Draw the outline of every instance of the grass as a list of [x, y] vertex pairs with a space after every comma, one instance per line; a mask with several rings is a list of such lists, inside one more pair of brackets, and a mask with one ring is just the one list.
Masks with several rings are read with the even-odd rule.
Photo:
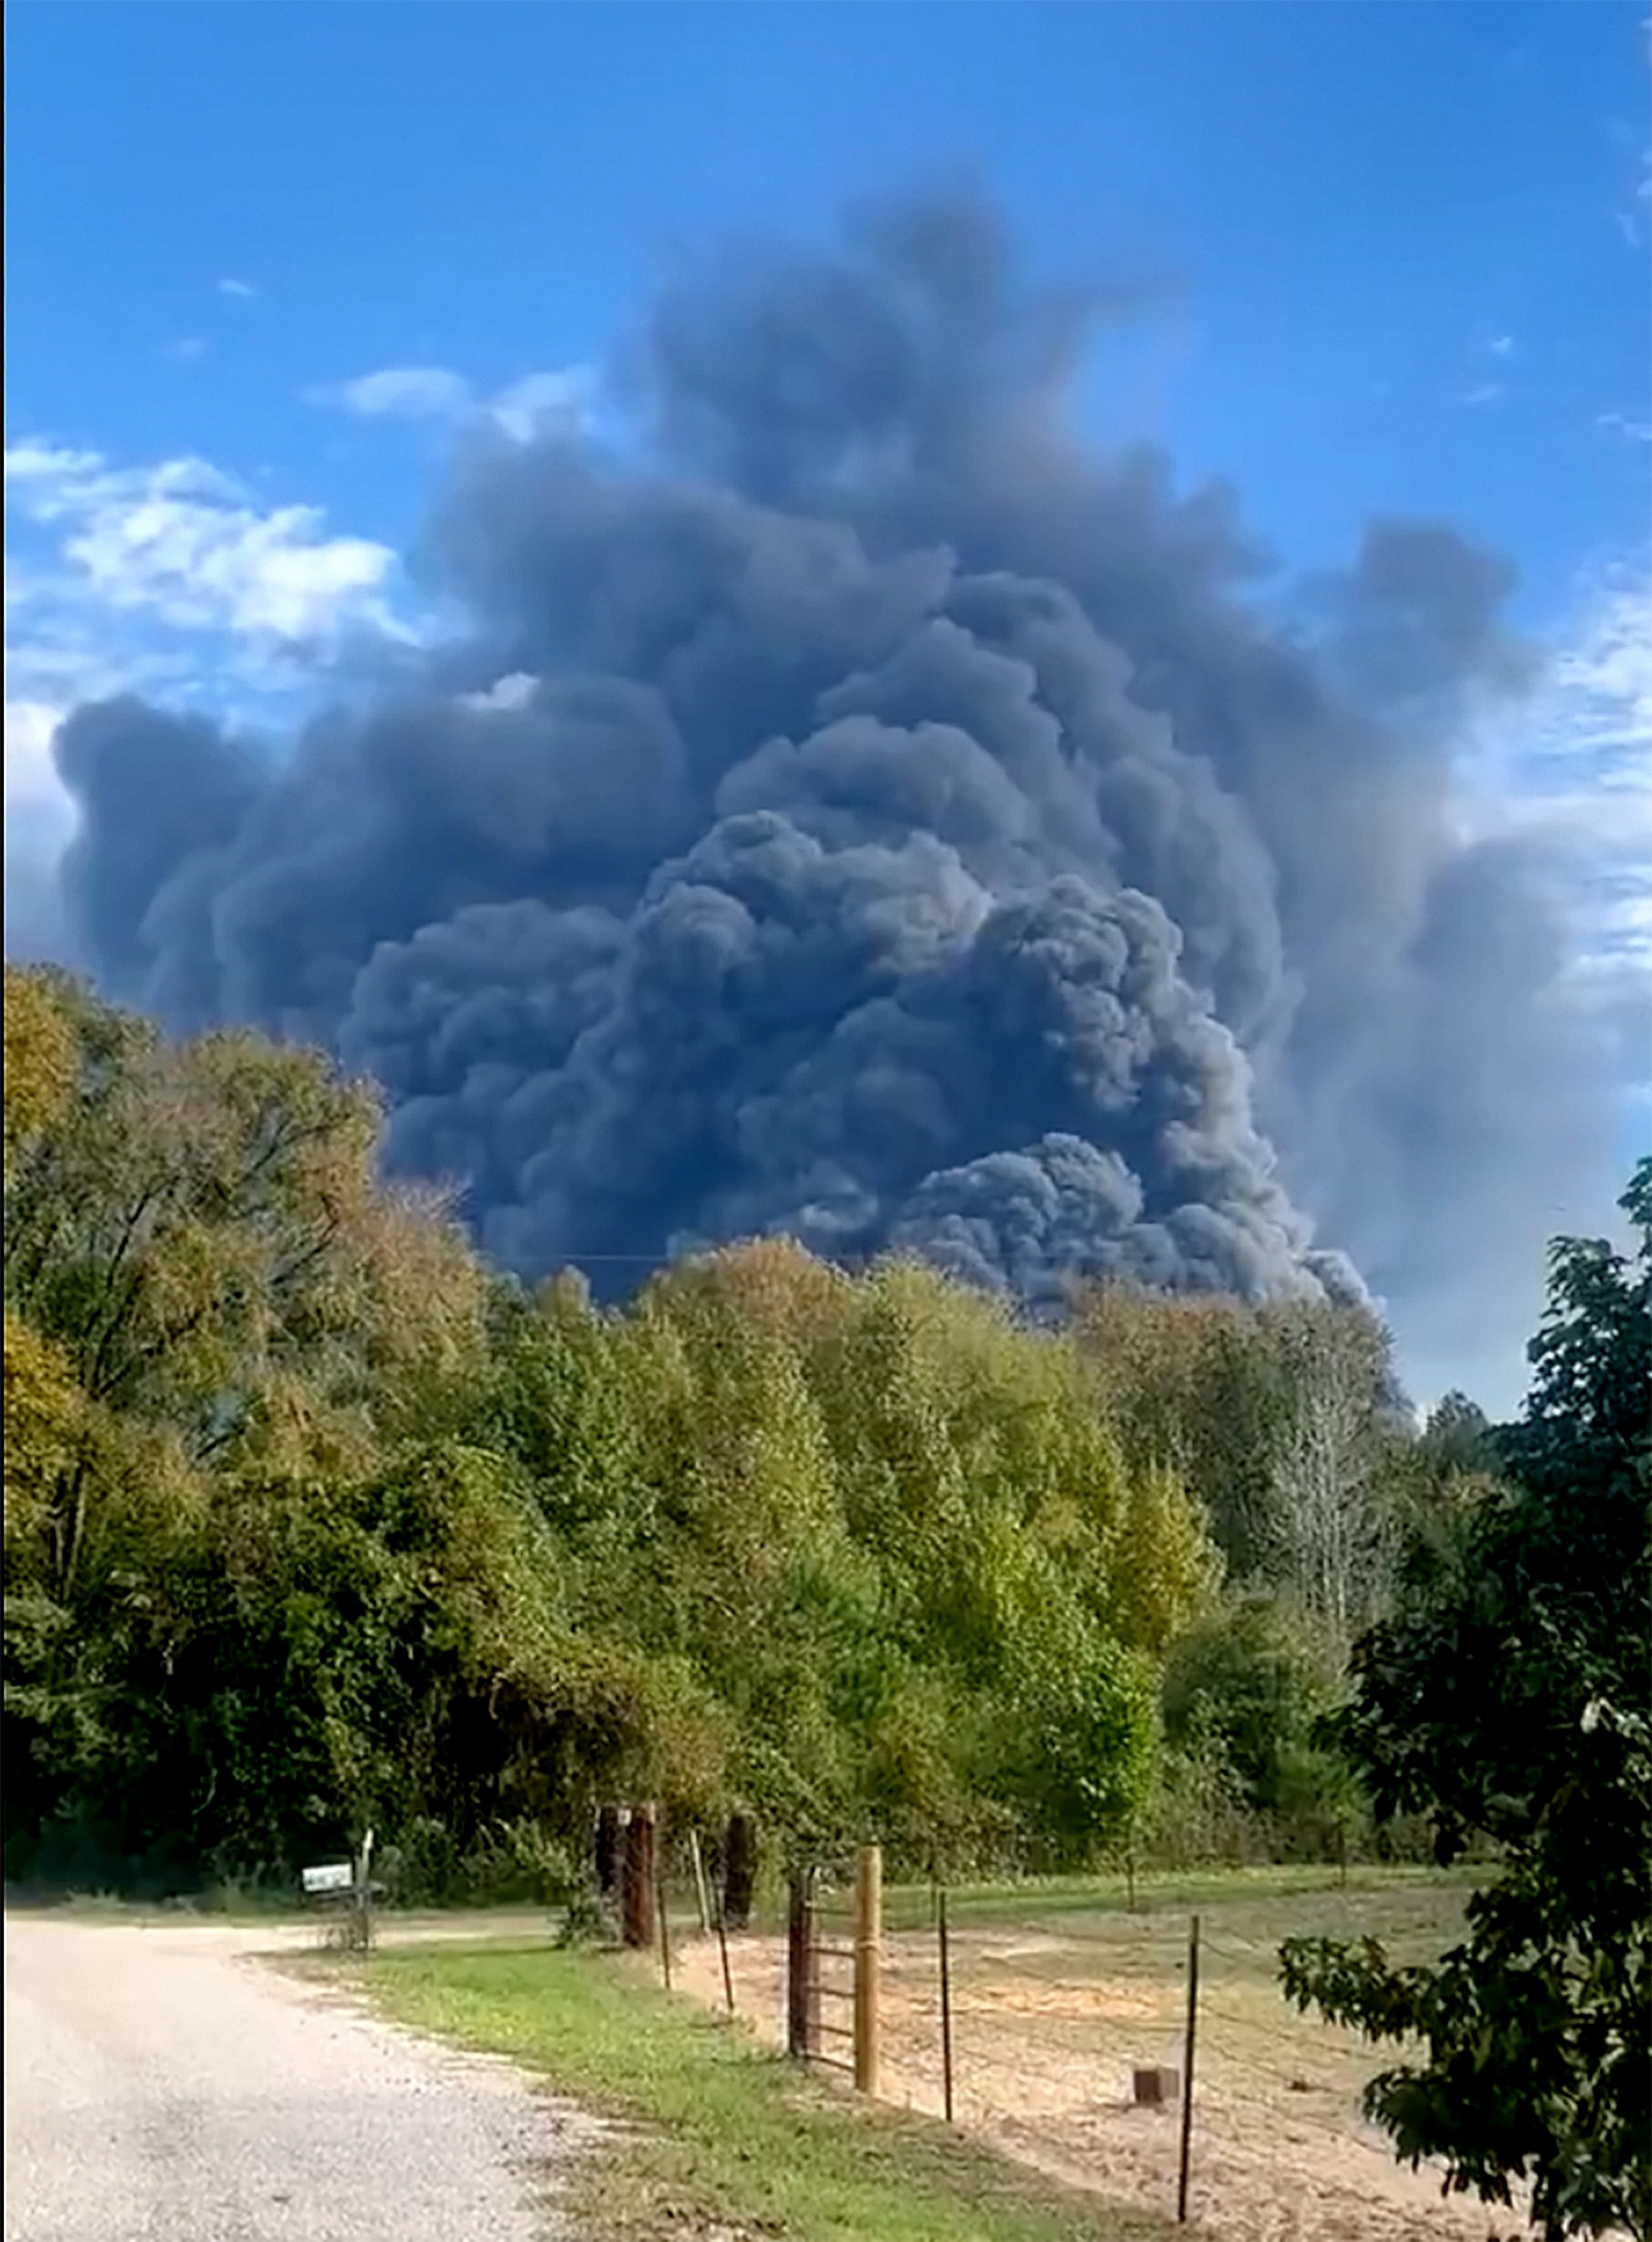
[[[485, 1916], [386, 1922], [393, 1943], [342, 1966], [376, 2004], [412, 2027], [514, 2058], [594, 2115], [621, 2121], [574, 2170], [568, 2210], [587, 2242], [640, 2242], [642, 2237], [785, 2238], [800, 2242], [1168, 2242], [1169, 2224], [1152, 2212], [1071, 2188], [927, 2118], [866, 2103], [791, 2065], [690, 1998], [662, 1995], [642, 1958], [558, 1950], [503, 1910]], [[1401, 1950], [1437, 1951], [1474, 1880], [1473, 1872], [1353, 1867], [1346, 1877], [1312, 1865], [1138, 1874], [1132, 1913], [1125, 1876], [1064, 1877], [953, 1889], [949, 1896], [960, 1985], [1003, 1971], [976, 1943], [1005, 1930], [1052, 1934], [1064, 1952], [1027, 1952], [1012, 1965], [1026, 1980], [1071, 1976], [1077, 1946], [1091, 1957], [1081, 1969], [1160, 1992], [1175, 2019], [1187, 1911], [1208, 1911], [1211, 2061], [1254, 2096], [1281, 2062], [1280, 2091], [1299, 2067], [1349, 2103], [1365, 2060], [1330, 2045], [1326, 2028], [1286, 2017], [1276, 1981], [1277, 1939], [1290, 1931], [1380, 1931]], [[891, 1981], [904, 1975], [901, 1952], [910, 1945], [920, 1977], [929, 1970], [930, 1891], [923, 1886], [896, 1886], [885, 1895]], [[1026, 2024], [1026, 2056], [1052, 2052], [1071, 2035], [1055, 2017]], [[683, 1923], [692, 1903], [682, 1897], [673, 1912]]]
[[687, 1999], [662, 1995], [629, 1960], [527, 1944], [390, 1950], [352, 1966], [351, 1978], [387, 2012], [412, 2027], [516, 2059], [590, 2112], [622, 2122], [574, 2170], [566, 2208], [587, 2242], [640, 2242], [642, 2237], [786, 2237], [789, 2242], [1166, 2242], [1167, 2224], [1052, 2182], [928, 2119], [863, 2103], [787, 2064]]
[[[864, 2103], [782, 2060], [689, 1997], [663, 1996], [641, 1958], [554, 1949], [544, 1910], [505, 1909], [381, 1916], [385, 1943], [371, 1958], [286, 1955], [286, 1967], [353, 1984], [410, 2027], [514, 2058], [593, 2115], [617, 2121], [573, 2167], [564, 2202], [581, 2242], [1168, 2242], [1172, 2230], [1155, 2212], [1070, 2187], [923, 2116]], [[1277, 1940], [1290, 1932], [1380, 1933], [1404, 1959], [1437, 1951], [1454, 1927], [1476, 1871], [1352, 1867], [1345, 1881], [1320, 1865], [1138, 1873], [1132, 1896], [1124, 1876], [1035, 1879], [950, 1889], [956, 1984], [990, 2000], [1006, 1970], [1023, 1983], [1092, 1977], [1142, 1988], [1177, 2023], [1187, 1912], [1203, 1910], [1207, 1927], [1205, 2076], [1244, 2101], [1245, 2130], [1273, 2131], [1276, 2102], [1298, 2121], [1319, 2107], [1294, 2092], [1299, 2071], [1325, 2091], [1325, 2121], [1351, 2099], [1369, 2054], [1333, 2046], [1327, 2028], [1285, 2015], [1276, 1984]], [[1091, 2066], [1108, 2030], [1050, 2014], [962, 2024], [961, 2078], [974, 2032], [980, 2059], [1010, 2063], [1077, 2051]], [[930, 1890], [904, 1884], [885, 1893], [890, 1991], [916, 1970], [923, 2037], [932, 1971]], [[245, 1923], [272, 1920], [267, 1906], [228, 1890], [190, 1909], [138, 1908], [85, 1893], [67, 1903], [76, 1916], [176, 1921], [183, 1911]], [[1004, 1932], [1048, 1936], [1051, 1948], [997, 1950]], [[886, 2055], [903, 2057], [895, 2006], [886, 2012]], [[681, 1894], [672, 1912], [685, 1925], [693, 1903]], [[1058, 2157], [1058, 2172], [1088, 2159]]]
[[[1226, 1913], [1250, 1907], [1278, 1922], [1280, 1937], [1297, 1928], [1295, 1903], [1306, 1898], [1316, 1913], [1359, 1915], [1362, 1901], [1410, 1891], [1469, 1890], [1485, 1877], [1485, 1868], [1464, 1864], [1446, 1871], [1429, 1866], [1351, 1865], [1344, 1876], [1322, 1863], [1140, 1870], [1131, 1884], [1123, 1873], [1058, 1876], [948, 1887], [949, 1916], [957, 1926], [1057, 1929], [1062, 1917], [1177, 1915], [1209, 1909]], [[930, 1926], [934, 1896], [927, 1885], [904, 1884], [886, 1890], [884, 1922], [892, 1931], [916, 1930]], [[782, 1904], [771, 1899], [760, 1911], [760, 1927], [778, 1930], [784, 1919]]]

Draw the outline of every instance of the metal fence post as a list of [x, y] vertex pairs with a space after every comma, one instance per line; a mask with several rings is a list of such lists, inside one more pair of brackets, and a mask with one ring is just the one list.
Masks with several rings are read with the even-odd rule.
[[735, 2001], [726, 1923], [723, 1919], [720, 1900], [715, 1924], [727, 2011], [731, 2019], [735, 2015]]
[[954, 2087], [949, 1927], [946, 1891], [943, 1887], [937, 1891], [937, 1908], [940, 1983], [944, 2099], [944, 2118], [949, 2126], [954, 2123]]
[[1186, 2221], [1188, 2196], [1199, 1955], [1199, 1916], [1196, 1914], [1191, 1917], [1188, 1957], [1188, 1984], [1180, 2134], [1177, 2217], [1179, 2224]]
[[691, 1829], [689, 1832], [689, 1844], [696, 1899], [702, 1934], [709, 1934], [712, 1925], [708, 1890], [698, 1829]]
[[871, 2097], [878, 2092], [881, 2033], [879, 2011], [883, 1901], [883, 1868], [881, 1847], [870, 1845], [861, 1848], [857, 1862], [855, 1924], [854, 2069], [856, 2090]]

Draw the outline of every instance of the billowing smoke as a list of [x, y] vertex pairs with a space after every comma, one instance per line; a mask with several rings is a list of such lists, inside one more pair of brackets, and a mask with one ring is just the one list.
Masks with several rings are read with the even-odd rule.
[[1429, 1257], [1470, 1251], [1538, 1161], [1588, 1138], [1591, 1057], [1548, 995], [1566, 960], [1528, 858], [1453, 839], [1446, 741], [1471, 695], [1520, 690], [1523, 661], [1498, 621], [1506, 573], [1441, 526], [1378, 524], [1346, 579], [1318, 587], [1312, 635], [1267, 625], [1243, 594], [1258, 569], [1220, 491], [1178, 500], [1157, 457], [1097, 458], [1072, 433], [1067, 393], [1093, 303], [1028, 296], [995, 214], [965, 198], [858, 211], [830, 252], [731, 255], [666, 298], [628, 373], [648, 442], [626, 458], [564, 430], [529, 446], [479, 433], [462, 454], [420, 560], [473, 628], [372, 715], [323, 717], [273, 762], [205, 725], [124, 701], [81, 709], [59, 735], [59, 765], [83, 815], [63, 878], [86, 956], [105, 986], [183, 1028], [232, 1019], [322, 1042], [386, 1087], [394, 1166], [460, 1181], [480, 1239], [525, 1273], [580, 1259], [624, 1276], [687, 1243], [778, 1229], [845, 1256], [896, 1243], [1038, 1302], [1084, 1271], [1268, 1295], [1360, 1289], [1348, 1261], [1315, 1248], [1274, 1163], [1383, 1290], [1403, 1289]]

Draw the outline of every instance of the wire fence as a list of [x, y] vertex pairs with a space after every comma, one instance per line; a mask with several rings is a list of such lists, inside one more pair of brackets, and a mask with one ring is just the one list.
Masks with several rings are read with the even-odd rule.
[[[1389, 2141], [1364, 2119], [1360, 2094], [1374, 2071], [1396, 2057], [1290, 2007], [1278, 1985], [1278, 1943], [1295, 1931], [1380, 1930], [1405, 1950], [1443, 1943], [1461, 1893], [1397, 1885], [1396, 1890], [1258, 1898], [1204, 1911], [1200, 1934], [1192, 2098], [1188, 2098], [1189, 1914], [1038, 1903], [1037, 1895], [896, 1894], [879, 1942], [876, 1976], [876, 2091], [882, 2100], [944, 2119], [1064, 2178], [1159, 2214], [1177, 2212], [1185, 2133], [1187, 2215], [1210, 2234], [1306, 2242], [1403, 2242], [1487, 2236], [1485, 2212], [1440, 2198], [1438, 2176], [1396, 2166]], [[813, 1879], [814, 2036], [807, 2052], [829, 2072], [850, 2072], [855, 2048], [855, 1917], [848, 1878], [824, 1871]], [[762, 2034], [790, 2045], [786, 1940], [755, 1932], [731, 1942], [733, 2005]], [[717, 1990], [708, 1960], [700, 1981], [707, 1999]]]

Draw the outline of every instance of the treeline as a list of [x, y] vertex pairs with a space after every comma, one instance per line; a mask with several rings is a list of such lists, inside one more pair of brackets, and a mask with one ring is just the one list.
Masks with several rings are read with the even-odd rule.
[[735, 1246], [662, 1272], [622, 1311], [599, 1311], [568, 1276], [531, 1297], [485, 1267], [440, 1202], [379, 1182], [374, 1100], [312, 1054], [237, 1032], [177, 1045], [56, 973], [5, 969], [4, 1809], [7, 1877], [163, 1886], [285, 1877], [371, 1823], [410, 1896], [553, 1885], [603, 1796], [651, 1796], [677, 1828], [749, 1808], [777, 1849], [876, 1833], [904, 1866], [1059, 1866], [1110, 1852], [1323, 1851], [1374, 1841], [1353, 1779], [1313, 1741], [1314, 1716], [1338, 1699], [1351, 1642], [1385, 1607], [1397, 1545], [1420, 1519], [1474, 1503], [1494, 1459], [1484, 1420], [1454, 1402], [1419, 1436], [1395, 1393], [1384, 1334], [1350, 1309], [1091, 1293], [1056, 1332], [908, 1262], [850, 1276], [780, 1240]]

